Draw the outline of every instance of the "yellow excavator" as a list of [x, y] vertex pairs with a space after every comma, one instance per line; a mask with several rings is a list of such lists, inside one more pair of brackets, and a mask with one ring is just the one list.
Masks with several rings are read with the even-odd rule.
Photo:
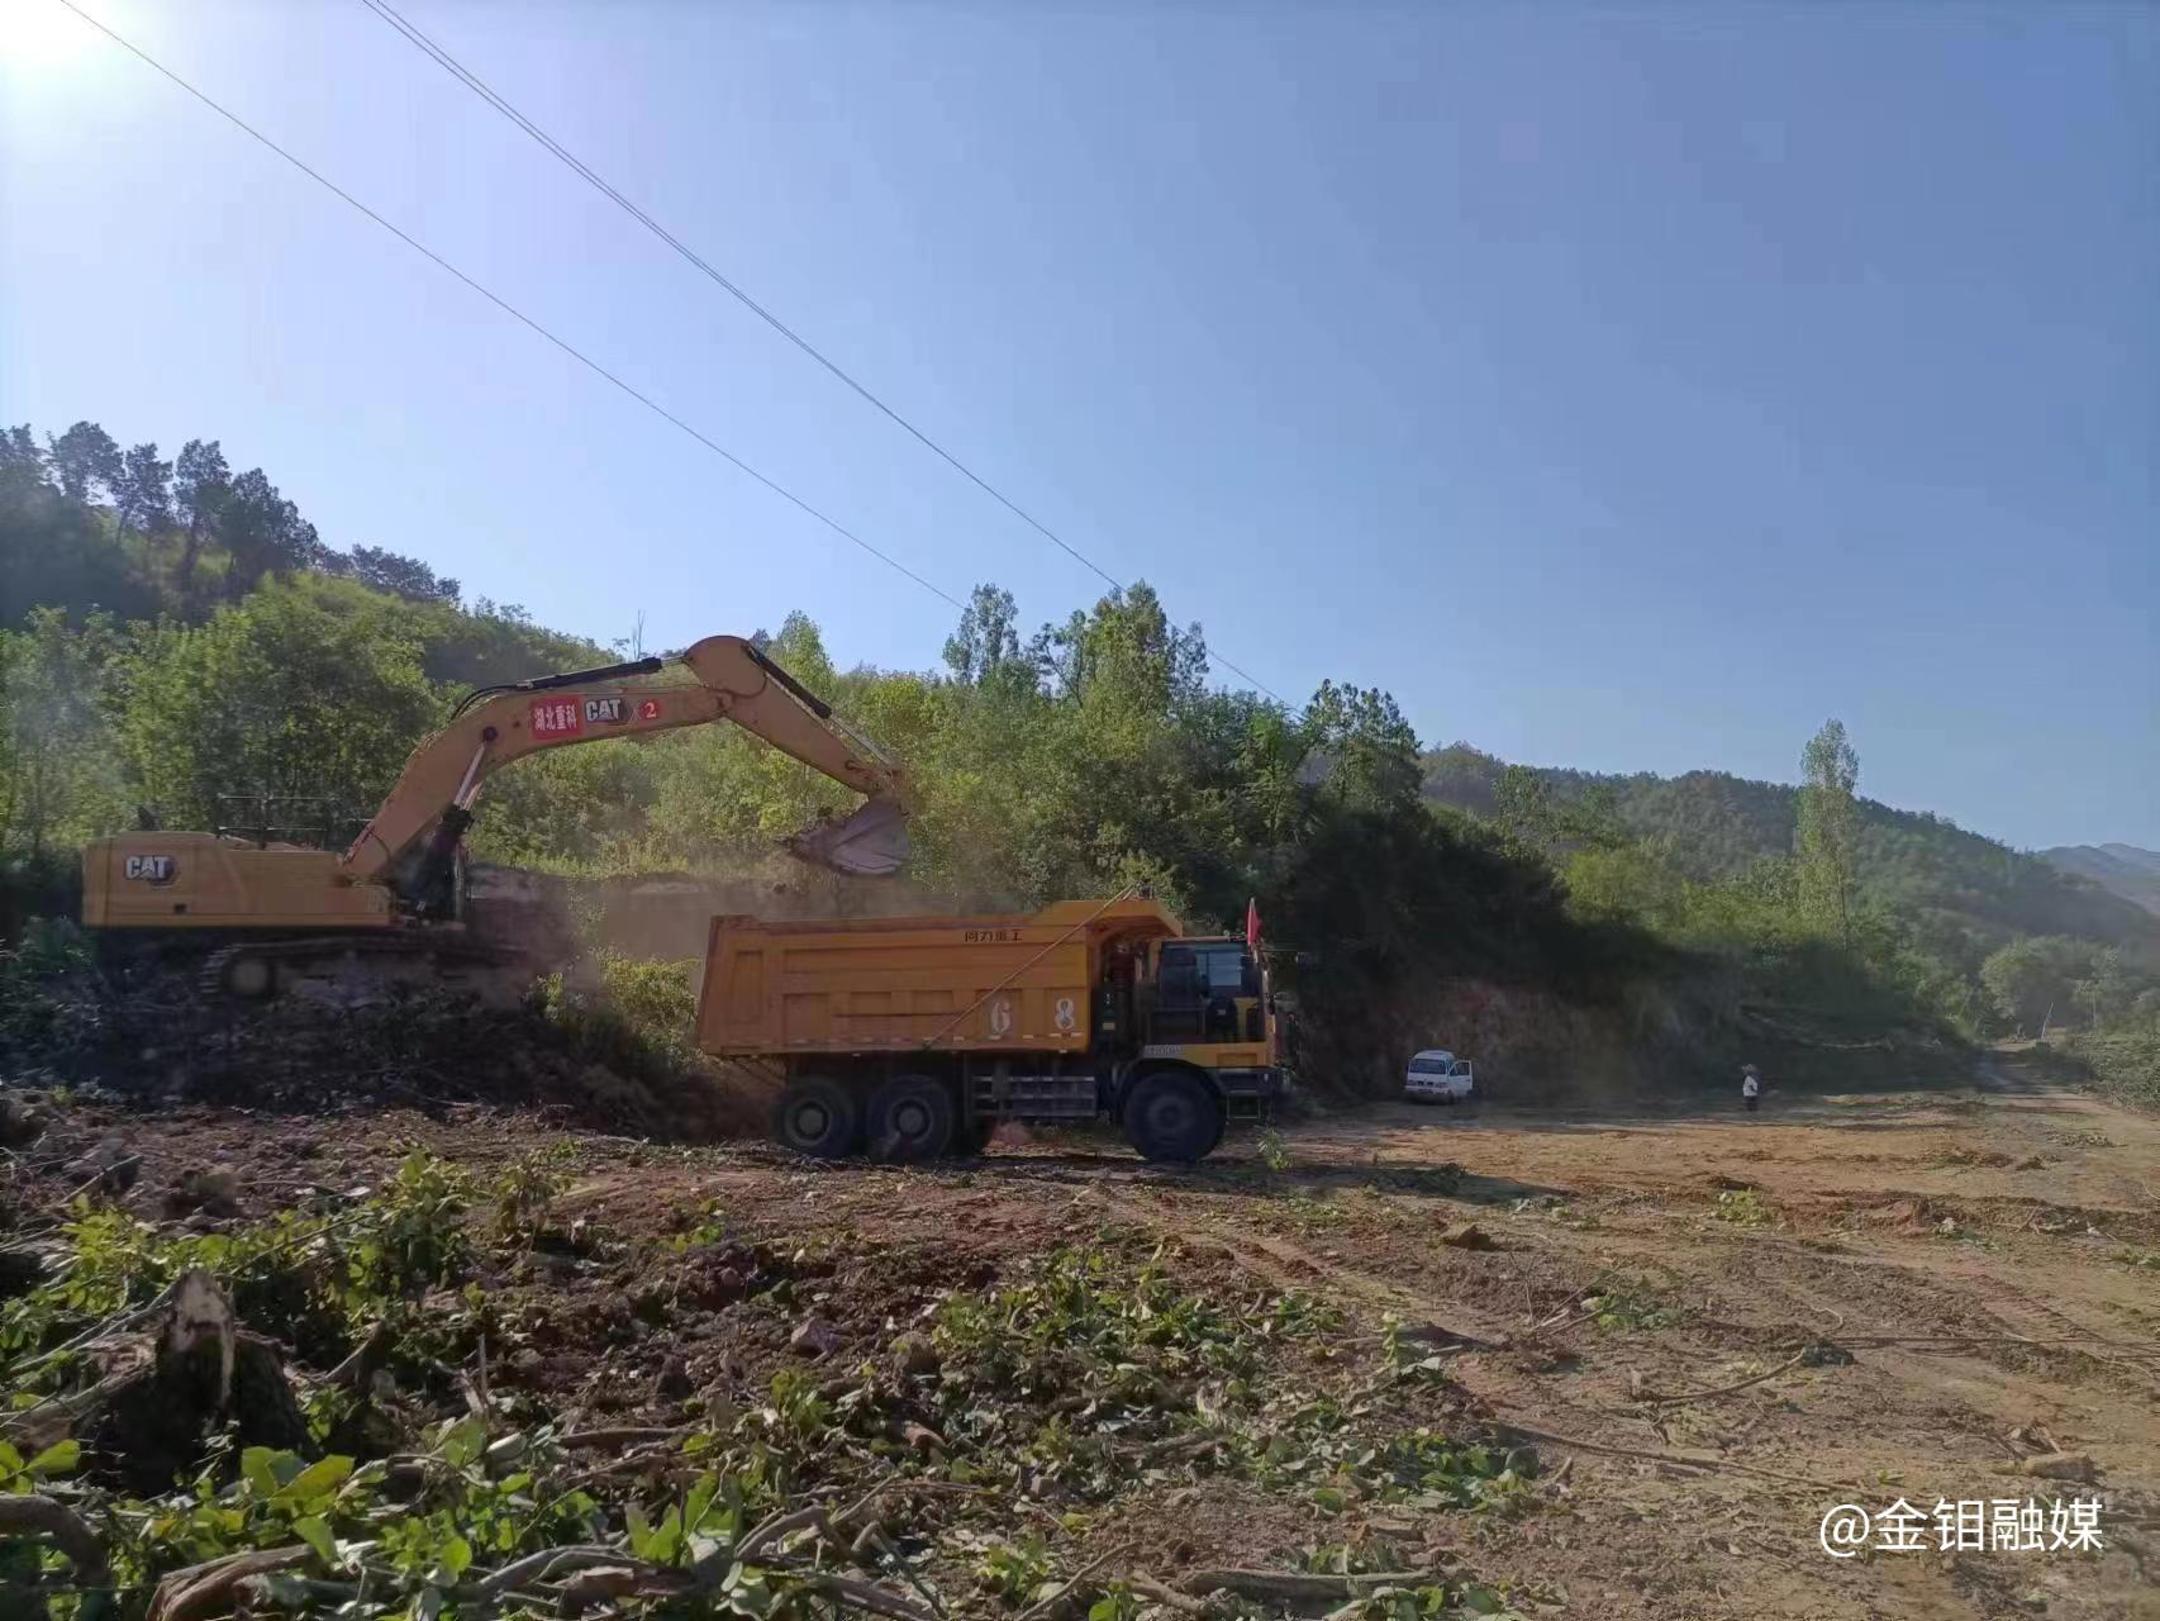
[[[637, 737], [724, 720], [732, 722], [867, 799], [850, 817], [818, 824], [786, 843], [796, 856], [843, 873], [880, 877], [895, 872], [906, 856], [903, 773], [755, 644], [735, 636], [713, 636], [669, 660], [656, 657], [474, 690], [461, 701], [448, 724], [416, 747], [386, 799], [344, 853], [273, 839], [269, 830], [200, 832], [138, 831], [91, 841], [83, 852], [83, 922], [93, 928], [185, 937], [211, 947], [201, 972], [205, 987], [249, 999], [275, 995], [282, 976], [336, 967], [417, 966], [434, 976], [518, 965], [515, 943], [483, 941], [463, 921], [460, 845], [482, 784], [498, 768], [537, 751], [617, 737]], [[693, 679], [659, 683], [673, 663]]]

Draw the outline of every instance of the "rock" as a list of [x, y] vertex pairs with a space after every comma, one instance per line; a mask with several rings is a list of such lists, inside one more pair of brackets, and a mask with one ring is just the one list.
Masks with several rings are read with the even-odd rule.
[[729, 1262], [707, 1264], [689, 1272], [685, 1279], [684, 1292], [699, 1305], [708, 1309], [717, 1309], [747, 1296], [753, 1291], [755, 1276], [741, 1265]]
[[80, 1181], [93, 1182], [109, 1195], [119, 1196], [133, 1187], [140, 1175], [141, 1163], [140, 1158], [128, 1151], [122, 1138], [116, 1135], [105, 1138], [94, 1148], [66, 1167], [66, 1173]]
[[2097, 1477], [2096, 1465], [2089, 1455], [2060, 1451], [2024, 1459], [2019, 1466], [2019, 1473], [2030, 1477], [2091, 1483]]
[[901, 1437], [906, 1444], [915, 1450], [926, 1453], [942, 1452], [948, 1449], [944, 1438], [934, 1430], [917, 1422], [910, 1421], [902, 1425]]
[[894, 1341], [890, 1349], [892, 1363], [901, 1374], [911, 1376], [929, 1376], [938, 1373], [941, 1361], [932, 1342], [925, 1336], [911, 1333], [904, 1334]]
[[1474, 1223], [1460, 1222], [1452, 1224], [1439, 1235], [1439, 1242], [1452, 1247], [1474, 1250], [1490, 1250], [1496, 1247], [1490, 1235]]
[[803, 1318], [789, 1336], [789, 1348], [800, 1354], [817, 1357], [827, 1356], [839, 1348], [840, 1337], [836, 1328], [824, 1318], [814, 1315]]
[[48, 1117], [46, 1111], [30, 1099], [0, 1093], [0, 1147], [19, 1148], [32, 1145], [45, 1133]]
[[44, 1282], [48, 1274], [48, 1262], [45, 1254], [35, 1248], [10, 1246], [0, 1249], [0, 1300], [7, 1300], [30, 1292]]
[[656, 1401], [679, 1401], [693, 1394], [695, 1387], [689, 1376], [687, 1364], [681, 1355], [670, 1354], [663, 1361], [652, 1385], [652, 1398]]
[[220, 1165], [207, 1168], [190, 1169], [182, 1174], [176, 1186], [167, 1193], [164, 1203], [167, 1213], [175, 1217], [196, 1211], [215, 1217], [228, 1217], [238, 1213], [238, 1175], [230, 1166]]

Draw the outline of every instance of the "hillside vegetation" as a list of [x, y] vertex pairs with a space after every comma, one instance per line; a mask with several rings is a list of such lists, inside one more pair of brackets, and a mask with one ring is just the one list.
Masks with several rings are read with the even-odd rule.
[[[1855, 1053], [1951, 1055], [1958, 1040], [2023, 1023], [2036, 973], [2063, 981], [2052, 1018], [2110, 1027], [2152, 1011], [2155, 923], [2126, 903], [1950, 825], [1857, 800], [1858, 758], [1834, 722], [1809, 744], [1800, 791], [1701, 774], [1671, 782], [1526, 772], [1459, 747], [1428, 755], [1387, 693], [1324, 682], [1300, 711], [1206, 684], [1206, 642], [1141, 584], [1024, 634], [1009, 592], [979, 586], [932, 673], [843, 666], [809, 617], [794, 613], [766, 642], [782, 664], [910, 766], [914, 789], [913, 886], [953, 907], [1013, 908], [1145, 882], [1200, 925], [1234, 925], [1254, 896], [1302, 1004], [1307, 1071], [1350, 1086], [1385, 1086], [1408, 1048], [1437, 1040], [1513, 1059], [1519, 1076], [1600, 1066], [1615, 1078], [1708, 1076], [1742, 1055], [1832, 1053], [1826, 1074], [1851, 1073]], [[231, 793], [319, 799], [326, 829], [364, 816], [463, 688], [615, 658], [619, 651], [545, 628], [394, 551], [331, 548], [259, 469], [232, 475], [216, 442], [190, 441], [171, 462], [83, 422], [40, 445], [26, 426], [0, 436], [0, 832], [11, 914], [64, 908], [71, 854], [82, 839], [125, 826], [215, 827]], [[742, 873], [766, 868], [774, 841], [843, 803], [841, 790], [742, 734], [716, 726], [650, 741], [597, 743], [528, 760], [492, 783], [470, 843], [479, 856], [558, 873]], [[2024, 978], [1989, 966], [2008, 949], [2039, 962]]]
[[2118, 842], [2097, 846], [2063, 846], [2041, 852], [2041, 858], [2062, 871], [2081, 877], [2160, 916], [2160, 853]]
[[[2096, 881], [2099, 875], [2057, 859], [2065, 852], [2025, 853], [1961, 828], [1941, 816], [1902, 810], [1863, 797], [1856, 802], [1855, 874], [1865, 893], [1897, 908], [1959, 920], [1992, 946], [2020, 934], [2068, 934], [2108, 943], [2147, 946], [2160, 942], [2160, 924]], [[1559, 768], [1532, 768], [1558, 803], [1602, 808], [1633, 837], [1657, 845], [1672, 868], [1696, 882], [1738, 878], [1761, 861], [1786, 856], [1793, 851], [1801, 790], [1702, 769], [1671, 778], [1648, 774], [1600, 775]], [[1436, 801], [1488, 816], [1498, 815], [1506, 763], [1462, 743], [1425, 755], [1425, 792]], [[2150, 881], [2160, 894], [2160, 857], [2154, 857]]]

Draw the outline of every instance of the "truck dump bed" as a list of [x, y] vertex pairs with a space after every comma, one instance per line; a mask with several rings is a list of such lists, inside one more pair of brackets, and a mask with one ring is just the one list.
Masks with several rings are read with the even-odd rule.
[[1091, 995], [1100, 980], [1103, 952], [1117, 942], [1178, 937], [1179, 921], [1152, 899], [1130, 898], [1107, 902], [1062, 900], [1032, 915], [913, 917], [786, 923], [729, 915], [713, 920], [697, 1010], [696, 1041], [701, 1050], [722, 1056], [930, 1051], [1080, 1053], [1090, 1046]]

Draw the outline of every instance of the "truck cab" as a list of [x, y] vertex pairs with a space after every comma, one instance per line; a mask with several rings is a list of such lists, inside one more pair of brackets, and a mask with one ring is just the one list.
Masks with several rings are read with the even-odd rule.
[[[1200, 936], [1137, 941], [1131, 951], [1107, 953], [1095, 1049], [1103, 1069], [1108, 1112], [1124, 1122], [1133, 1137], [1198, 1144], [1199, 1129], [1180, 1129], [1188, 1102], [1194, 1115], [1214, 1117], [1213, 1133], [1193, 1157], [1212, 1148], [1226, 1119], [1260, 1120], [1281, 1089], [1277, 1019], [1266, 964], [1239, 936]], [[1212, 1108], [1186, 1096], [1187, 1088], [1159, 1078], [1182, 1074], [1201, 1081], [1214, 1102]], [[1136, 1108], [1152, 1118], [1136, 1118]]]

